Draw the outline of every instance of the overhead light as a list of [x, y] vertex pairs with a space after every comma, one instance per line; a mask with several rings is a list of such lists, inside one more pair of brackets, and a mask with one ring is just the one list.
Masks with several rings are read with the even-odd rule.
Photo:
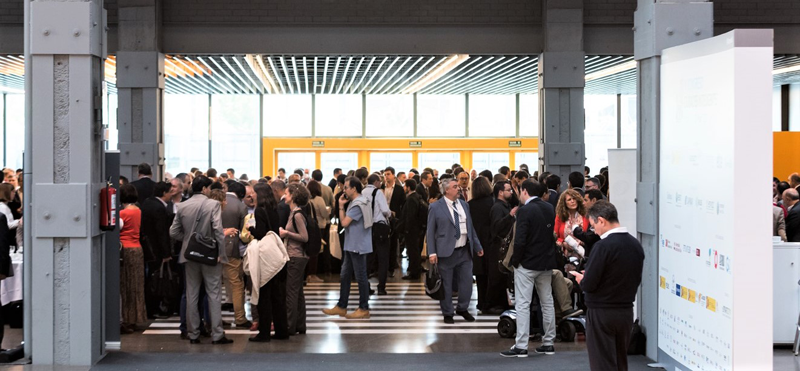
[[585, 75], [585, 81], [590, 81], [609, 76], [615, 74], [637, 68], [637, 62], [634, 60], [628, 62], [611, 67], [595, 72]]
[[466, 54], [453, 54], [443, 64], [437, 68], [409, 87], [402, 92], [404, 94], [412, 94], [421, 90], [425, 87], [448, 73], [467, 60], [470, 56]]
[[17, 94], [24, 94], [24, 90], [21, 90], [8, 87], [0, 86], [0, 92], [6, 93]]
[[800, 71], [800, 65], [793, 65], [795, 66], [791, 66], [777, 69], [773, 70], [773, 75], [775, 75], [792, 72]]

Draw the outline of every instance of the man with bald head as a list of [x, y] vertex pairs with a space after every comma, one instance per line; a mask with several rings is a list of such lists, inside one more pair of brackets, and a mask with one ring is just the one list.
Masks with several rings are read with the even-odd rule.
[[795, 208], [795, 207], [800, 199], [800, 195], [797, 190], [793, 188], [789, 188], [783, 192], [782, 197], [784, 206], [788, 210], [788, 214], [785, 219], [786, 229], [786, 234], [788, 242], [800, 242], [800, 207]]

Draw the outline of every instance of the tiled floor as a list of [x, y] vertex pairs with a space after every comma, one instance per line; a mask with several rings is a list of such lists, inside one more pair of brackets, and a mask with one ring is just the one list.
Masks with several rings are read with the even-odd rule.
[[[496, 329], [499, 317], [495, 315], [479, 315], [474, 307], [477, 300], [477, 291], [473, 289], [471, 311], [477, 320], [471, 323], [457, 317], [454, 325], [444, 324], [438, 302], [427, 297], [421, 282], [400, 281], [399, 276], [387, 285], [388, 296], [370, 296], [371, 319], [365, 320], [352, 320], [324, 315], [321, 310], [335, 305], [339, 295], [339, 283], [334, 281], [337, 277], [326, 277], [327, 283], [310, 283], [305, 288], [308, 334], [292, 336], [288, 341], [276, 341], [266, 344], [248, 342], [246, 338], [255, 334], [245, 329], [226, 328], [226, 336], [234, 340], [234, 344], [226, 346], [210, 346], [210, 339], [200, 339], [207, 344], [193, 345], [179, 338], [179, 317], [155, 321], [143, 332], [122, 336], [122, 350], [128, 352], [275, 352], [332, 353], [354, 352], [407, 353], [499, 351], [512, 345], [514, 340], [500, 338]], [[575, 342], [557, 344], [560, 350], [585, 350], [584, 338], [580, 337]], [[351, 304], [358, 300], [357, 287], [353, 282], [351, 293]], [[223, 312], [223, 319], [229, 323], [233, 321], [233, 312]]]

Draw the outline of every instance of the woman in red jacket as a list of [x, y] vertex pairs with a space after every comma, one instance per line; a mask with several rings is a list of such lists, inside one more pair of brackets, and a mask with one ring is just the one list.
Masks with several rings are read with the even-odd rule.
[[[557, 245], [561, 247], [565, 257], [568, 259], [573, 256], [579, 259], [582, 257], [578, 250], [572, 248], [566, 240], [568, 237], [572, 236], [572, 231], [577, 227], [581, 227], [584, 231], [588, 230], [590, 224], [586, 214], [586, 210], [583, 203], [583, 199], [577, 191], [570, 189], [562, 193], [556, 207], [556, 215], [554, 231]], [[567, 270], [574, 270], [575, 266], [571, 264], [567, 264]], [[580, 246], [584, 243], [576, 239]]]

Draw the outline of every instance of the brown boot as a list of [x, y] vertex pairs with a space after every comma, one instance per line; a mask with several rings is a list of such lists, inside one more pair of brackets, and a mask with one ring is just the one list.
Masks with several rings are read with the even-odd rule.
[[364, 310], [360, 308], [355, 311], [346, 315], [345, 318], [350, 319], [368, 319], [370, 318], [370, 314], [369, 310]]
[[341, 308], [337, 305], [332, 308], [328, 309], [323, 309], [322, 311], [324, 314], [333, 316], [337, 315], [341, 317], [346, 317], [347, 313], [346, 309]]

